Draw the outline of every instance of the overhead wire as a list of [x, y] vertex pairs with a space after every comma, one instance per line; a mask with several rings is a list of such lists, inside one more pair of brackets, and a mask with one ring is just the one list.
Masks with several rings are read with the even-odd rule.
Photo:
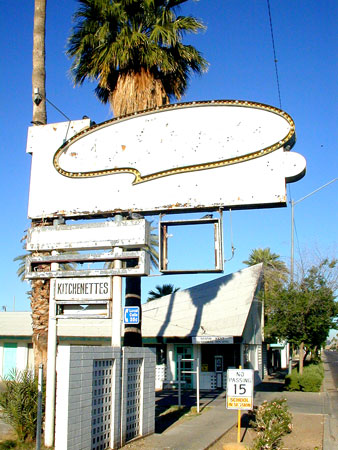
[[[278, 96], [280, 110], [282, 107], [281, 92], [280, 85], [278, 67], [278, 61], [276, 51], [276, 47], [275, 43], [273, 26], [272, 19], [270, 3], [270, 0], [267, 0], [268, 13], [271, 37], [273, 52], [274, 63], [276, 80]], [[290, 199], [290, 204], [292, 201], [292, 196], [291, 187], [289, 183], [287, 186], [288, 192], [288, 196]], [[298, 249], [299, 247], [299, 243], [297, 234], [296, 233]], [[303, 263], [301, 260], [301, 264], [303, 267]], [[295, 222], [293, 225], [295, 226]], [[300, 250], [299, 253], [300, 255]]]
[[280, 86], [278, 70], [278, 65], [277, 67], [278, 60], [276, 54], [275, 42], [274, 37], [273, 26], [272, 21], [270, 4], [270, 0], [267, 0], [268, 11], [269, 17], [270, 29], [272, 42], [274, 61], [276, 78], [278, 94], [279, 104], [281, 110], [282, 108]]

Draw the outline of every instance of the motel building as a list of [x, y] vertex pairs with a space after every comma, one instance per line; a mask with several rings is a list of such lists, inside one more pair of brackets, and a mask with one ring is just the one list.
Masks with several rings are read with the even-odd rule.
[[[181, 366], [182, 372], [195, 370], [197, 357], [200, 365], [200, 388], [205, 390], [226, 388], [226, 369], [239, 367], [254, 369], [255, 383], [259, 383], [267, 372], [265, 347], [263, 343], [263, 306], [258, 296], [261, 287], [262, 263], [239, 271], [149, 302], [142, 305], [142, 327], [143, 345], [156, 350], [156, 361], [155, 386], [157, 390], [170, 387], [177, 387], [178, 375], [177, 370], [179, 357], [182, 357]], [[0, 316], [0, 378], [8, 377], [13, 369], [21, 370], [33, 368], [31, 312], [2, 312]], [[58, 346], [70, 345], [109, 346], [111, 339], [111, 319], [105, 318], [57, 319]], [[196, 375], [188, 373], [181, 373], [182, 388], [196, 388]], [[189, 359], [195, 361], [183, 361]]]

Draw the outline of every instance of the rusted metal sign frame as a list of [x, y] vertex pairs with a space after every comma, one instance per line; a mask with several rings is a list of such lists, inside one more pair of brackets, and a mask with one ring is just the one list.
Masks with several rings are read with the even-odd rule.
[[[98, 254], [85, 254], [81, 255], [73, 254], [52, 255], [30, 256], [26, 257], [25, 276], [26, 279], [43, 279], [67, 277], [65, 278], [80, 277], [107, 276], [136, 276], [149, 275], [150, 271], [150, 256], [148, 252], [144, 250], [139, 251], [117, 252]], [[68, 263], [75, 262], [79, 263], [102, 262], [112, 261], [117, 260], [124, 261], [134, 259], [138, 261], [135, 267], [127, 268], [110, 268], [78, 270], [34, 271], [34, 265], [66, 262]]]
[[61, 225], [30, 228], [27, 233], [27, 237], [26, 250], [31, 251], [66, 250], [91, 250], [96, 249], [100, 250], [109, 249], [116, 246], [126, 248], [140, 248], [149, 247], [150, 241], [150, 223], [144, 219], [139, 219], [135, 220], [125, 220], [118, 222], [104, 221], [106, 222], [66, 225]]
[[[59, 216], [79, 218], [107, 217], [117, 213], [141, 212], [145, 214], [204, 210], [257, 208], [286, 206], [286, 194], [285, 183], [296, 181], [305, 174], [306, 161], [302, 156], [289, 151], [295, 143], [295, 131], [293, 119], [285, 112], [274, 107], [248, 101], [221, 100], [172, 105], [116, 119], [91, 127], [89, 121], [73, 121], [71, 126], [73, 137], [64, 143], [64, 135], [70, 123], [50, 124], [29, 129], [27, 145], [27, 152], [33, 154], [32, 163], [28, 215], [31, 220]], [[49, 183], [52, 189], [42, 193], [41, 188], [42, 183]], [[88, 155], [94, 158], [94, 165]]]
[[[220, 217], [218, 218], [204, 218], [196, 219], [174, 220], [161, 220], [161, 215], [159, 222], [159, 271], [164, 274], [173, 274], [196, 273], [220, 273], [224, 271], [223, 246], [223, 220], [222, 211], [219, 211]], [[214, 241], [215, 263], [214, 269], [201, 269], [181, 270], [177, 269], [173, 270], [168, 269], [168, 262], [167, 258], [168, 252], [168, 236], [169, 238], [168, 228], [172, 226], [201, 225], [206, 225], [209, 224], [214, 224]]]
[[[110, 306], [111, 302], [110, 300], [87, 300], [83, 301], [79, 300], [71, 300], [69, 301], [65, 300], [55, 301], [56, 307], [55, 318], [64, 320], [71, 319], [111, 319], [111, 310]], [[106, 305], [106, 315], [98, 314], [76, 314], [70, 315], [58, 314], [58, 305], [96, 305], [98, 304], [102, 304]]]

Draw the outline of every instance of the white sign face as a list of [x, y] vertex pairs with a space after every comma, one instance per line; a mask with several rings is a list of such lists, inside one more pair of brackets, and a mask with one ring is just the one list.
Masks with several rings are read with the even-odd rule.
[[110, 316], [109, 304], [107, 302], [103, 303], [86, 303], [82, 304], [78, 303], [64, 303], [62, 304], [57, 303], [56, 317], [61, 319], [80, 318], [109, 318]]
[[232, 409], [249, 410], [253, 409], [253, 395], [254, 375], [254, 371], [251, 369], [227, 369], [227, 398], [226, 405], [228, 409]]
[[[122, 211], [140, 211], [146, 213], [168, 211], [217, 209], [221, 207], [243, 208], [247, 207], [286, 206], [286, 192], [285, 183], [295, 181], [304, 175], [306, 164], [302, 156], [284, 150], [292, 148], [295, 141], [294, 122], [288, 114], [274, 107], [251, 102], [231, 101], [215, 101], [173, 105], [111, 121], [85, 129], [85, 121], [72, 122], [72, 132], [77, 133], [63, 145], [69, 123], [54, 124], [29, 128], [27, 151], [33, 154], [28, 214], [30, 218], [52, 217], [62, 215], [67, 217], [110, 214]], [[46, 185], [49, 189], [41, 189], [41, 185]]]
[[79, 300], [83, 301], [88, 300], [104, 300], [112, 298], [111, 283], [110, 277], [92, 277], [90, 278], [60, 278], [55, 280], [55, 300]]
[[31, 251], [38, 250], [67, 249], [71, 248], [76, 249], [110, 249], [115, 246], [120, 246], [126, 248], [142, 247], [149, 246], [150, 236], [150, 223], [143, 219], [138, 220], [124, 220], [120, 222], [103, 222], [91, 224], [49, 226], [30, 228], [27, 233], [27, 240], [26, 249]]
[[227, 336], [195, 336], [197, 337], [192, 337], [192, 343], [195, 344], [233, 344], [233, 337]]

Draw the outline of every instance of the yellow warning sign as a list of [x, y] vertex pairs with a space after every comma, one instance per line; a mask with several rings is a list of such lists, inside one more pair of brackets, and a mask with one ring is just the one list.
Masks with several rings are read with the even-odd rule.
[[227, 408], [230, 409], [251, 409], [253, 408], [252, 401], [252, 397], [238, 397], [228, 396], [227, 399]]

